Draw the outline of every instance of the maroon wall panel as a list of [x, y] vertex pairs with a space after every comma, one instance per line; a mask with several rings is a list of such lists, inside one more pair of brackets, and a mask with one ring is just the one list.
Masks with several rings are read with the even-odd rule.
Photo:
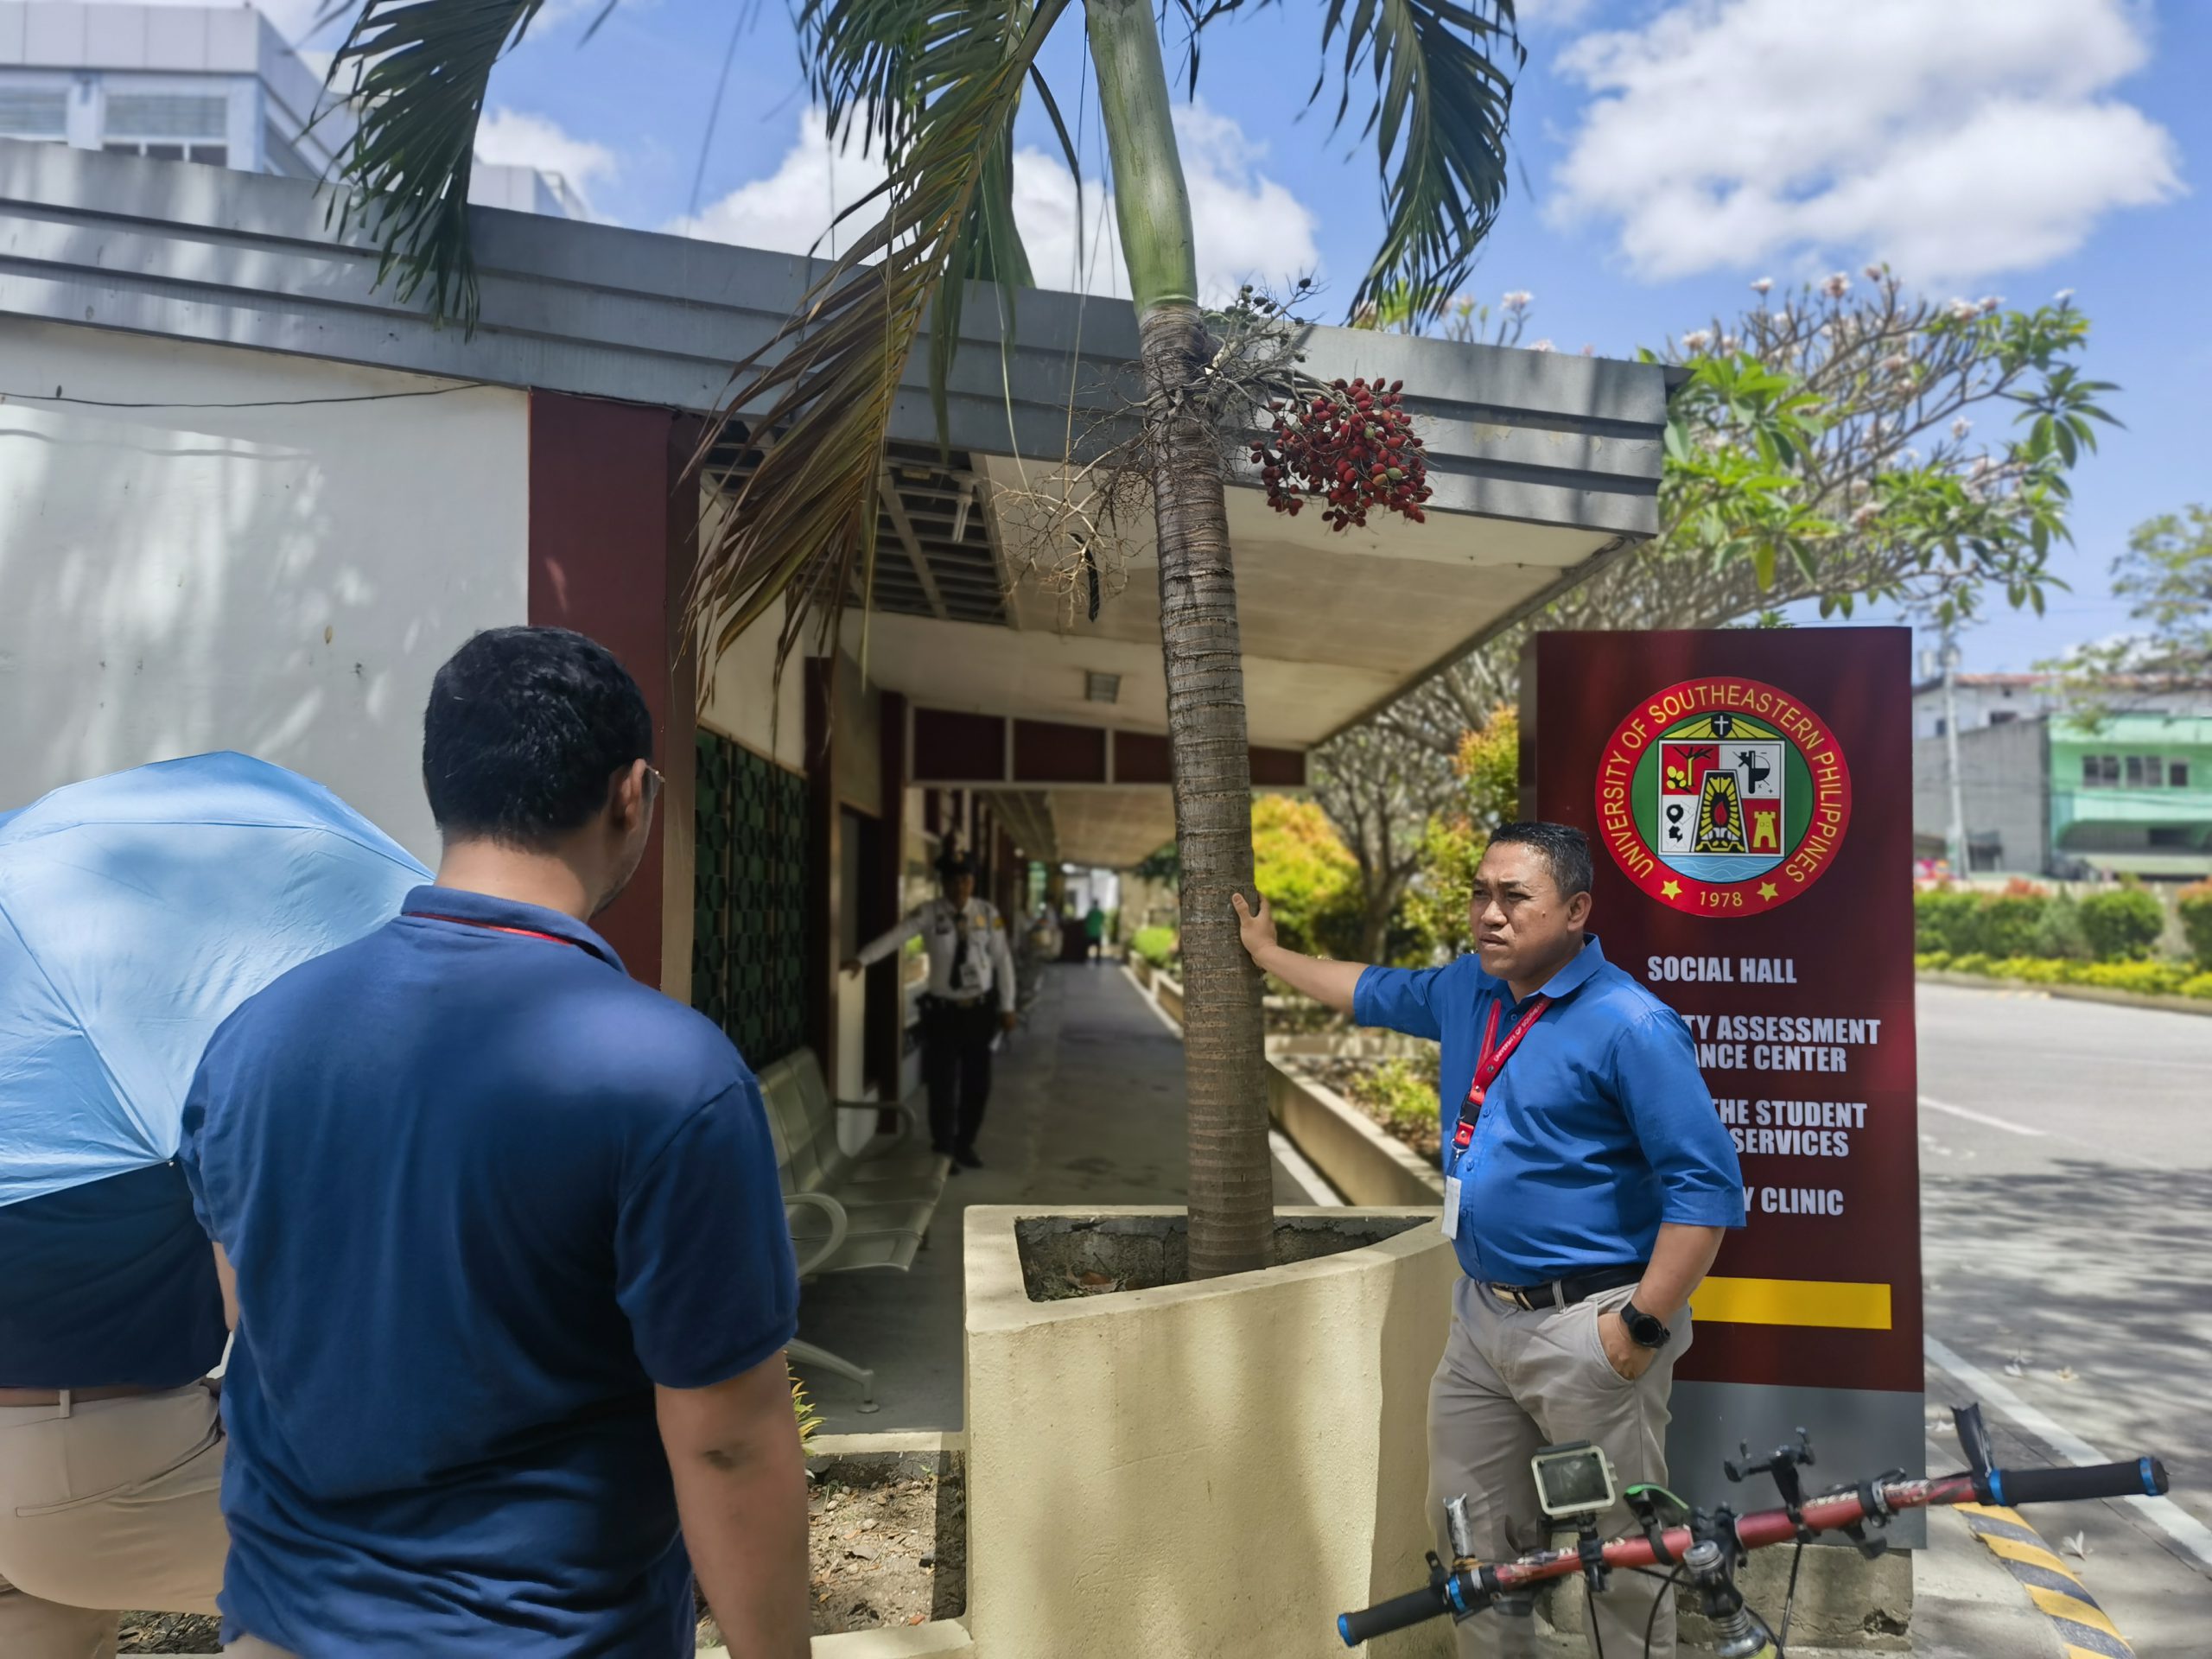
[[1116, 782], [1135, 784], [1171, 784], [1173, 780], [1171, 752], [1168, 739], [1163, 735], [1116, 730], [1113, 738]]
[[1002, 783], [1006, 775], [1006, 723], [1002, 717], [916, 708], [913, 717], [914, 745], [913, 777], [938, 781], [957, 779], [991, 784]]
[[1249, 751], [1251, 781], [1255, 787], [1303, 788], [1306, 783], [1306, 757], [1300, 751], [1275, 748], [1255, 747]]
[[[665, 769], [679, 748], [688, 756], [693, 741], [688, 706], [681, 721], [673, 720], [668, 579], [671, 539], [671, 415], [661, 410], [533, 391], [530, 404], [528, 619], [532, 625], [569, 627], [607, 646], [637, 678], [653, 714], [657, 763]], [[664, 820], [657, 820], [645, 861], [624, 894], [594, 923], [639, 980], [658, 986], [661, 976], [664, 876]]]
[[1015, 780], [1023, 783], [1106, 783], [1109, 733], [1103, 728], [1019, 719], [1014, 724], [1014, 770]]

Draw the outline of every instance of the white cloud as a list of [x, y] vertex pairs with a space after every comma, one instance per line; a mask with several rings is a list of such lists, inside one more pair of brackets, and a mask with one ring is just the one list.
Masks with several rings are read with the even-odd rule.
[[1517, 0], [1515, 10], [1516, 24], [1522, 33], [1571, 28], [1581, 22], [1593, 7], [1596, 0]]
[[[1281, 289], [1318, 266], [1317, 217], [1287, 188], [1261, 171], [1265, 149], [1250, 142], [1236, 122], [1200, 103], [1178, 108], [1174, 118], [1192, 205], [1203, 297], [1218, 301], [1249, 278]], [[886, 173], [879, 159], [862, 155], [856, 137], [834, 153], [822, 111], [810, 109], [802, 116], [798, 137], [770, 175], [741, 187], [690, 220], [677, 220], [668, 229], [745, 245], [796, 252], [832, 251], [827, 232], [835, 215], [882, 183]], [[1042, 287], [1128, 295], [1112, 206], [1096, 178], [1088, 180], [1082, 198], [1084, 283], [1077, 273], [1077, 196], [1073, 177], [1059, 155], [1025, 146], [1015, 157], [1015, 213], [1036, 279]], [[837, 227], [833, 245], [842, 249], [874, 219], [873, 204]]]
[[560, 175], [578, 194], [587, 196], [594, 181], [613, 179], [620, 168], [617, 156], [611, 149], [595, 141], [575, 137], [545, 117], [502, 107], [493, 107], [480, 120], [474, 148], [479, 160], [496, 165], [523, 165]]
[[1681, 0], [1640, 29], [1587, 34], [1561, 52], [1559, 71], [1595, 93], [1571, 140], [1548, 214], [1557, 223], [1610, 220], [1631, 268], [1653, 280], [1751, 266], [1778, 256], [1837, 262], [1885, 258], [1910, 281], [1934, 286], [2040, 264], [2077, 248], [2109, 210], [2159, 203], [2181, 192], [2177, 149], [2169, 132], [2108, 91], [2147, 60], [2147, 9], [2134, 0]]

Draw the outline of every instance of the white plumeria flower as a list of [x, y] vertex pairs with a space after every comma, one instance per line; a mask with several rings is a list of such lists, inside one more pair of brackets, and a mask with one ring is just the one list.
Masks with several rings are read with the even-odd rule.
[[2057, 291], [2054, 297], [2056, 303], [2064, 305], [2072, 298], [2075, 290], [2071, 288], [2065, 288]]
[[1840, 300], [1847, 294], [1852, 285], [1850, 277], [1846, 272], [1837, 271], [1829, 275], [1821, 284], [1821, 291], [1830, 298]]
[[1980, 315], [1980, 309], [1974, 302], [1961, 297], [1955, 297], [1949, 303], [1948, 310], [1955, 320], [1961, 321], [1971, 321]]
[[1554, 342], [1548, 336], [1535, 341], [1529, 349], [1542, 353], [1548, 353], [1554, 350]]
[[1870, 503], [1859, 507], [1853, 514], [1851, 521], [1854, 528], [1862, 530], [1880, 517], [1880, 508], [1876, 505]]
[[1910, 367], [1910, 359], [1905, 354], [1893, 353], [1882, 359], [1879, 366], [1886, 372], [1892, 373], [1903, 373]]
[[1580, 349], [1580, 354], [1585, 357], [1594, 357], [1595, 353], [1594, 344], [1586, 342]]
[[1773, 279], [1769, 276], [1763, 276], [1751, 283], [1750, 287], [1757, 293], [1762, 296], [1768, 294], [1774, 286]]
[[1533, 295], [1530, 290], [1510, 290], [1503, 296], [1502, 305], [1506, 310], [1517, 313], [1526, 309], [1533, 301]]
[[1986, 314], [1994, 313], [2003, 303], [2002, 296], [1985, 296], [1980, 302], [1980, 309]]
[[1967, 418], [1961, 416], [1954, 420], [1950, 427], [1951, 433], [1955, 439], [1963, 440], [1972, 429], [1972, 422]]
[[1687, 352], [1703, 352], [1710, 343], [1712, 336], [1709, 331], [1702, 329], [1687, 332], [1682, 338], [1682, 344]]
[[1736, 353], [1740, 348], [1740, 340], [1736, 336], [1732, 334], [1724, 336], [1720, 343], [1722, 352], [1729, 353]]
[[1878, 263], [1870, 263], [1864, 269], [1864, 274], [1870, 282], [1878, 283], [1885, 278], [1885, 268]]

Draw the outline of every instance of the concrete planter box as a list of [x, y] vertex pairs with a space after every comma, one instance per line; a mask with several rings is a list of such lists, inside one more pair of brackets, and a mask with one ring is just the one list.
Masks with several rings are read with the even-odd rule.
[[[1201, 1284], [1179, 1283], [1181, 1212], [1113, 1209], [1073, 1213], [978, 1205], [965, 1217], [969, 1628], [985, 1659], [1133, 1659], [1134, 1655], [1282, 1659], [1340, 1653], [1335, 1615], [1423, 1583], [1426, 1393], [1447, 1332], [1455, 1261], [1427, 1211], [1320, 1209], [1278, 1211], [1278, 1268]], [[1072, 1269], [1153, 1287], [1058, 1300], [1032, 1300]], [[1384, 1656], [1449, 1655], [1450, 1626], [1440, 1621], [1376, 1648]]]
[[1155, 976], [1151, 987], [1152, 994], [1161, 1010], [1179, 1025], [1184, 1021], [1184, 996], [1183, 987], [1179, 980], [1170, 978], [1164, 971]]
[[1444, 1183], [1440, 1171], [1382, 1128], [1357, 1107], [1294, 1067], [1270, 1063], [1269, 1109], [1272, 1121], [1350, 1205], [1421, 1207], [1433, 1216], [1441, 1206]]
[[1130, 971], [1141, 987], [1148, 990], [1152, 988], [1155, 976], [1152, 963], [1141, 957], [1131, 956], [1128, 962]]

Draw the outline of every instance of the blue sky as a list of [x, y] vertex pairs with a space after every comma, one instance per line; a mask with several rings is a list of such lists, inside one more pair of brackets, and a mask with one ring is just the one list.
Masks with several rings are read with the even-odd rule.
[[[2096, 325], [2087, 369], [2123, 386], [2112, 407], [2126, 423], [2077, 474], [2076, 550], [2047, 619], [1997, 615], [1967, 640], [1970, 669], [2019, 668], [2126, 625], [2105, 576], [2132, 524], [2211, 493], [2200, 409], [2212, 361], [2199, 292], [2212, 237], [2200, 175], [2212, 137], [2202, 75], [2212, 60], [2212, 6], [2181, 0], [1523, 0], [1529, 61], [1516, 97], [1514, 191], [1470, 288], [1482, 298], [1521, 288], [1535, 294], [1530, 336], [1619, 355], [1750, 302], [1751, 277], [1792, 278], [1882, 258], [1939, 297], [1996, 293], [2025, 304], [2070, 288]], [[835, 158], [806, 108], [788, 16], [765, 4], [740, 37], [721, 118], [701, 170], [702, 139], [740, 0], [625, 0], [588, 45], [585, 0], [554, 0], [543, 26], [494, 75], [486, 153], [555, 167], [582, 187], [600, 217], [652, 229], [684, 226], [698, 176], [700, 232], [771, 245], [804, 246], [872, 178], [861, 157]], [[1340, 300], [1364, 269], [1379, 224], [1373, 162], [1303, 101], [1316, 73], [1320, 5], [1286, 3], [1210, 32], [1197, 105], [1180, 121], [1208, 279], [1285, 278], [1313, 269]], [[1020, 210], [1041, 281], [1067, 286], [1074, 275], [1073, 193], [1041, 110], [1023, 116]], [[1086, 98], [1078, 12], [1071, 12], [1045, 63], [1071, 120]], [[1086, 177], [1100, 171], [1096, 125], [1084, 135]]]

